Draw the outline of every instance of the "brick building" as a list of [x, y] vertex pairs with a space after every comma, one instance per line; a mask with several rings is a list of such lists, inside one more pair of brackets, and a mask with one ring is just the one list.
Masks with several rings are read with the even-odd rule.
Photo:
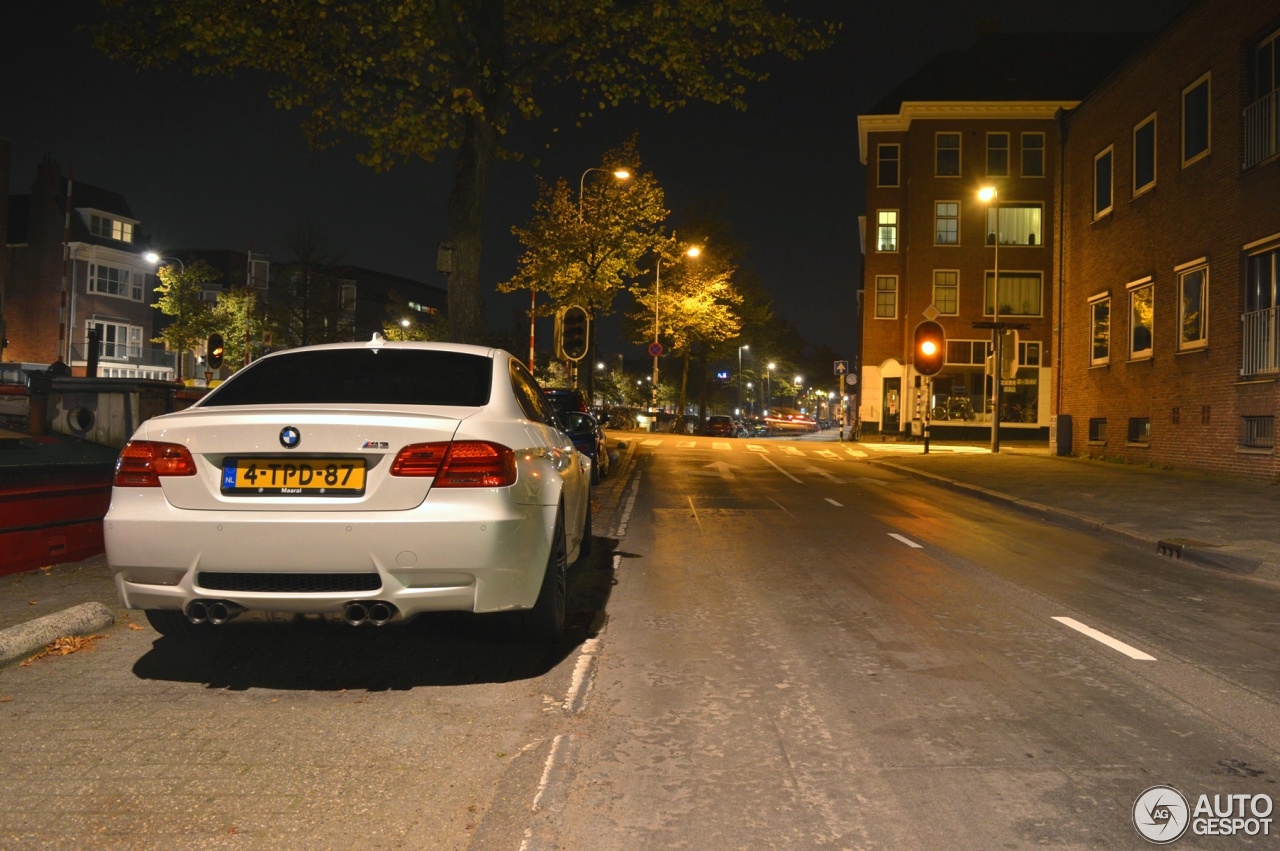
[[1273, 0], [1197, 0], [1070, 113], [1065, 120], [1061, 278], [1062, 324], [1059, 381], [1062, 450], [1155, 465], [1203, 469], [1262, 479], [1280, 476], [1273, 440], [1280, 373], [1280, 119], [1280, 9]]
[[[998, 411], [1003, 438], [1048, 439], [1051, 421], [1053, 293], [1060, 115], [1074, 106], [1142, 41], [1135, 35], [991, 34], [981, 37], [969, 51], [941, 55], [917, 72], [869, 114], [859, 116], [860, 160], [868, 166], [861, 373], [859, 411], [866, 432], [918, 434], [925, 411], [932, 416], [934, 436], [986, 440]], [[911, 355], [912, 331], [921, 320], [935, 317], [947, 334], [946, 366], [931, 382], [918, 385]], [[973, 327], [998, 321], [1023, 326], [1006, 334], [1009, 362], [997, 404], [993, 404], [993, 330]], [[978, 200], [983, 187], [996, 189], [995, 201]]]
[[7, 226], [4, 241], [4, 283], [3, 306], [8, 342], [3, 354], [5, 361], [49, 365], [61, 360], [77, 374], [84, 374], [89, 334], [95, 332], [101, 344], [100, 376], [172, 379], [174, 358], [151, 344], [155, 279], [151, 264], [144, 259], [145, 245], [139, 223], [121, 194], [64, 177], [57, 163], [47, 159], [40, 164], [29, 194], [7, 194]]

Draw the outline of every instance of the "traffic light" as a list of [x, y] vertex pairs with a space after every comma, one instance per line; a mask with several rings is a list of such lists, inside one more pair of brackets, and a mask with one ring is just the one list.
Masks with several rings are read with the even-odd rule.
[[209, 335], [207, 342], [206, 355], [206, 362], [208, 369], [215, 370], [221, 367], [223, 363], [225, 352], [224, 340], [220, 334], [215, 332]]
[[930, 377], [939, 373], [945, 364], [945, 335], [941, 324], [931, 320], [921, 321], [916, 327], [913, 336], [914, 369], [921, 375]]
[[575, 361], [581, 361], [588, 354], [590, 320], [587, 311], [581, 306], [574, 305], [561, 309], [557, 315], [556, 354], [559, 359]]

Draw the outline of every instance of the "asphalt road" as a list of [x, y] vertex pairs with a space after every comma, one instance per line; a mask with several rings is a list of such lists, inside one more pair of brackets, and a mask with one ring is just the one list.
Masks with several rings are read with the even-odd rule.
[[[1277, 795], [1280, 593], [1274, 586], [1168, 559], [953, 493], [869, 463], [839, 445], [667, 438], [635, 439], [621, 474], [599, 489], [594, 554], [575, 574], [570, 638], [552, 653], [517, 645], [478, 619], [443, 616], [383, 630], [231, 623], [218, 642], [197, 649], [160, 638], [138, 617], [122, 617], [86, 650], [0, 669], [0, 847], [474, 848], [479, 849], [1148, 847], [1133, 825], [1133, 801], [1148, 787], [1166, 783], [1188, 794]], [[1184, 837], [1180, 846], [1226, 848], [1275, 845], [1271, 837]]]

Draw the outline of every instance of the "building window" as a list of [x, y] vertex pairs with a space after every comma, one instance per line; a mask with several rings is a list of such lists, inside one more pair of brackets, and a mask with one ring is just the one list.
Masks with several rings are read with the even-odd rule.
[[898, 210], [880, 210], [877, 215], [877, 247], [880, 252], [896, 252], [898, 248]]
[[933, 306], [943, 315], [958, 315], [958, 282], [959, 272], [955, 270], [934, 270], [933, 297]]
[[1250, 312], [1273, 309], [1280, 306], [1280, 247], [1249, 256], [1246, 271], [1246, 311]]
[[1156, 184], [1156, 116], [1153, 114], [1133, 129], [1133, 192], [1135, 196], [1146, 191]]
[[133, 223], [95, 214], [91, 214], [89, 224], [91, 233], [98, 236], [128, 243], [133, 242]]
[[[1038, 272], [999, 270], [999, 300], [1001, 316], [1042, 316], [1042, 273]], [[992, 310], [995, 278], [993, 272], [988, 271], [985, 276], [984, 316], [994, 315]]]
[[134, 275], [127, 269], [99, 264], [90, 264], [89, 271], [88, 292], [122, 297], [141, 302], [143, 298], [142, 283], [143, 275]]
[[1107, 436], [1107, 422], [1106, 418], [1091, 418], [1089, 421], [1089, 428], [1088, 439], [1090, 443], [1105, 443]]
[[1241, 445], [1247, 448], [1274, 449], [1274, 416], [1244, 416], [1242, 422]]
[[1130, 358], [1135, 360], [1151, 358], [1153, 349], [1154, 288], [1148, 278], [1142, 285], [1132, 286], [1130, 290]]
[[958, 177], [961, 173], [961, 134], [956, 132], [936, 133], [935, 142], [935, 175], [941, 177]]
[[993, 177], [1004, 177], [1009, 175], [1009, 142], [1010, 138], [1008, 132], [992, 132], [987, 134], [987, 152], [986, 175]]
[[895, 187], [899, 185], [900, 146], [896, 144], [879, 144], [878, 149], [878, 187]]
[[990, 340], [957, 340], [947, 339], [947, 365], [983, 365], [989, 353]]
[[1093, 300], [1090, 305], [1091, 321], [1091, 347], [1090, 362], [1091, 366], [1105, 365], [1109, 363], [1110, 349], [1110, 312], [1111, 298], [1107, 296]]
[[345, 283], [340, 285], [340, 309], [348, 312], [356, 310], [356, 284], [352, 283]]
[[1210, 115], [1210, 75], [1206, 74], [1190, 86], [1183, 90], [1182, 96], [1183, 106], [1183, 143], [1182, 160], [1184, 167], [1208, 155], [1210, 151], [1211, 126]]
[[1041, 244], [1043, 236], [1042, 219], [1042, 205], [1038, 203], [1002, 203], [995, 207], [987, 207], [987, 243], [993, 245], [998, 236], [1000, 245], [1034, 245]]
[[1150, 442], [1150, 419], [1146, 417], [1136, 418], [1129, 418], [1127, 440], [1130, 443], [1146, 444]]
[[935, 203], [935, 245], [959, 245], [959, 202], [951, 201], [940, 201]]
[[1095, 156], [1094, 171], [1094, 219], [1099, 218], [1112, 211], [1112, 175], [1113, 145]]
[[1200, 265], [1179, 271], [1179, 350], [1185, 350], [1202, 348], [1207, 345], [1208, 324], [1207, 320], [1208, 280], [1209, 274], [1207, 265]]
[[875, 317], [890, 319], [897, 318], [897, 276], [876, 276], [875, 284], [876, 288]]
[[1019, 360], [1018, 362], [1020, 367], [1039, 367], [1041, 364], [1041, 343], [1038, 341], [1020, 341], [1018, 346], [1019, 350]]
[[1247, 168], [1257, 165], [1280, 152], [1280, 113], [1276, 112], [1280, 104], [1280, 29], [1265, 38], [1255, 48], [1249, 76], [1249, 103], [1243, 111], [1244, 125], [1244, 155], [1243, 166]]
[[1045, 160], [1044, 156], [1045, 140], [1045, 133], [1022, 133], [1022, 176], [1027, 177], [1043, 177], [1045, 173]]
[[99, 335], [100, 345], [99, 355], [102, 359], [118, 361], [137, 360], [141, 355], [142, 329], [136, 326], [91, 320], [86, 323], [86, 339], [88, 339], [88, 331], [96, 329]]

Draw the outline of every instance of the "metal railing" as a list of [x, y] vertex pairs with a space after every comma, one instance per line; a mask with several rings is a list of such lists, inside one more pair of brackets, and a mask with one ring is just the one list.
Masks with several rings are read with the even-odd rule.
[[[175, 372], [177, 354], [163, 348], [130, 346], [102, 341], [99, 345], [99, 375], [120, 377], [134, 375], [141, 377], [158, 377], [172, 379]], [[74, 344], [70, 347], [72, 364], [87, 364], [87, 346]]]
[[1242, 314], [1242, 360], [1241, 375], [1245, 376], [1280, 373], [1280, 308], [1272, 308]]
[[1280, 91], [1273, 91], [1243, 109], [1243, 124], [1244, 146], [1242, 167], [1248, 169], [1277, 154], [1280, 141], [1280, 111], [1277, 107]]

